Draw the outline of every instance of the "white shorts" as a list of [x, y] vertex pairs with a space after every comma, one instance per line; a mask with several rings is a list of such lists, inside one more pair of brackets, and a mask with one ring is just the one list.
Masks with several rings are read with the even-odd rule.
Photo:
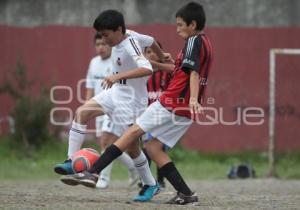
[[96, 137], [100, 137], [102, 133], [103, 132], [107, 132], [115, 135], [119, 137], [123, 134], [123, 126], [115, 125], [110, 119], [107, 115], [102, 116], [96, 117], [95, 128], [96, 126]]
[[136, 122], [139, 127], [145, 132], [149, 133], [160, 141], [164, 144], [171, 148], [175, 145], [184, 134], [193, 122], [191, 119], [184, 117], [176, 115], [169, 111], [164, 107], [163, 107], [159, 101], [155, 101], [157, 102], [152, 103], [141, 116], [137, 118]]
[[120, 136], [124, 133], [127, 128], [134, 123], [137, 117], [146, 109], [147, 105], [142, 103], [138, 101], [132, 100], [131, 94], [124, 92], [121, 93], [118, 89], [114, 88], [109, 88], [111, 89], [104, 90], [92, 98], [103, 108], [104, 113], [108, 116], [110, 120], [113, 124], [113, 134]]

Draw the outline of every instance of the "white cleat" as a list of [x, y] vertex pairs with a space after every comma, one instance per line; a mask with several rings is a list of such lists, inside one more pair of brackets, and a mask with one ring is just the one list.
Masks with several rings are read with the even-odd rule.
[[109, 186], [109, 181], [103, 178], [100, 178], [97, 183], [96, 186], [96, 188], [103, 189], [110, 187]]

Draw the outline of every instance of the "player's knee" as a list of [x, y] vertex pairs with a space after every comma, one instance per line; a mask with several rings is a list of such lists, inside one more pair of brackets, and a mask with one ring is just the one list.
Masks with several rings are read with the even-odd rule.
[[134, 158], [138, 157], [140, 153], [140, 149], [139, 144], [134, 144], [130, 146], [127, 150], [128, 155], [132, 158]]
[[87, 123], [88, 119], [91, 114], [92, 111], [87, 108], [87, 107], [83, 105], [79, 107], [78, 107], [76, 111], [76, 115], [75, 116], [76, 122], [82, 123], [86, 124], [84, 123]]

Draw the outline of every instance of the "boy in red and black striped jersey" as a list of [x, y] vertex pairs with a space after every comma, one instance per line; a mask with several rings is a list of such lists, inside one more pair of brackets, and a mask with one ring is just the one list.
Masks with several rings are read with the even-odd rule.
[[158, 100], [151, 104], [142, 115], [137, 118], [136, 123], [129, 128], [114, 144], [109, 147], [111, 152], [105, 152], [99, 160], [98, 166], [92, 167], [104, 167], [116, 158], [140, 137], [148, 132], [155, 138], [146, 143], [146, 149], [151, 158], [157, 165], [162, 173], [177, 191], [177, 195], [166, 203], [173, 204], [185, 205], [183, 204], [198, 202], [198, 196], [189, 188], [169, 157], [163, 150], [163, 146], [166, 145], [171, 148], [178, 142], [190, 126], [199, 113], [203, 113], [203, 109], [202, 104], [204, 100], [204, 95], [207, 84], [207, 80], [212, 60], [212, 48], [209, 40], [203, 31], [206, 19], [203, 7], [197, 3], [191, 2], [179, 9], [176, 14], [177, 34], [186, 41], [185, 47], [179, 54], [176, 60], [173, 76], [167, 89]]
[[203, 113], [203, 109], [201, 105], [203, 103], [205, 91], [207, 85], [209, 72], [212, 61], [212, 47], [208, 37], [204, 34], [203, 30], [205, 25], [205, 14], [202, 6], [192, 2], [181, 8], [176, 14], [177, 32], [186, 42], [184, 49], [178, 54], [175, 65], [173, 76], [166, 91], [160, 96], [159, 100], [151, 104], [141, 116], [137, 119], [136, 123], [127, 130], [119, 140], [115, 144], [122, 152], [132, 142], [138, 137], [147, 132], [151, 133], [154, 139], [146, 143], [146, 149], [152, 160], [155, 161], [161, 172], [168, 180], [177, 191], [177, 195], [166, 203], [175, 204], [183, 204], [197, 202], [198, 197], [187, 185], [176, 168], [174, 164], [163, 150], [163, 144], [172, 148], [188, 129], [192, 123], [192, 119], [196, 118], [198, 113]]
[[155, 161], [161, 172], [168, 180], [177, 191], [177, 195], [166, 203], [175, 204], [183, 204], [197, 202], [199, 197], [189, 188], [171, 160], [163, 150], [163, 144], [172, 148], [188, 129], [192, 123], [192, 119], [196, 118], [199, 113], [203, 113], [203, 107], [200, 105], [203, 103], [205, 91], [207, 85], [209, 72], [212, 61], [212, 47], [208, 37], [204, 34], [203, 30], [205, 25], [205, 14], [202, 6], [192, 2], [184, 6], [176, 13], [177, 33], [181, 37], [186, 41], [184, 49], [178, 54], [175, 65], [173, 76], [166, 91], [160, 96], [159, 100], [150, 105], [142, 115], [137, 120], [135, 125], [131, 126], [115, 144], [121, 150], [133, 141], [137, 137], [147, 132], [156, 138], [146, 143], [146, 149], [152, 160]]

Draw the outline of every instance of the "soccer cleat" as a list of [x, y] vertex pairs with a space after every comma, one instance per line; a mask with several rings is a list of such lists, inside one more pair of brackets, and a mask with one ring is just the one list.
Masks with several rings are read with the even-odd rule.
[[129, 178], [129, 181], [128, 179], [129, 186], [133, 186], [134, 185], [138, 182], [140, 178], [138, 173], [136, 169], [131, 169], [133, 170], [129, 170], [128, 174]]
[[60, 182], [61, 181], [65, 184], [73, 186], [75, 186], [81, 183], [80, 182], [78, 179], [74, 178], [74, 175], [77, 175], [75, 174], [71, 175], [64, 175], [60, 178]]
[[74, 174], [74, 172], [72, 168], [72, 163], [71, 159], [68, 159], [66, 160], [62, 163], [55, 165], [54, 170], [57, 174], [65, 175]]
[[74, 174], [72, 175], [68, 175], [62, 176], [60, 180], [64, 183], [68, 185], [72, 185], [73, 186], [79, 184], [83, 185], [87, 187], [94, 188], [96, 187], [96, 184], [98, 180], [98, 175], [89, 173], [88, 171], [82, 171], [84, 172]]
[[193, 194], [188, 196], [183, 194], [179, 192], [178, 192], [176, 196], [175, 196], [167, 202], [165, 203], [167, 204], [171, 204], [184, 205], [190, 203], [198, 203], [198, 195], [197, 197], [196, 193], [191, 193]]
[[139, 193], [134, 199], [134, 201], [139, 202], [144, 202], [148, 201], [152, 199], [154, 195], [158, 194], [160, 190], [159, 184], [157, 182], [156, 185], [152, 186], [146, 185], [143, 186]]
[[109, 181], [104, 178], [100, 177], [102, 178], [98, 179], [96, 186], [96, 188], [98, 188], [103, 189], [108, 188], [109, 184]]

